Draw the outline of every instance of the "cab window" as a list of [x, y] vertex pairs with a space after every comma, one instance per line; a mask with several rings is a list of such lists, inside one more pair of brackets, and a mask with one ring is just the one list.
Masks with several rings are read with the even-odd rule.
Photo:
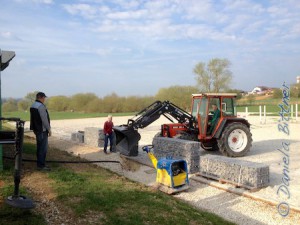
[[236, 112], [235, 111], [235, 107], [233, 98], [223, 98], [222, 105], [222, 115], [225, 116], [235, 116]]

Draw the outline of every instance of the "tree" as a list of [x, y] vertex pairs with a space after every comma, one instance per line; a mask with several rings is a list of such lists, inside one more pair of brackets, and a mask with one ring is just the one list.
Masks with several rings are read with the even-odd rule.
[[9, 98], [4, 104], [3, 102], [2, 108], [4, 112], [10, 112], [17, 111], [18, 107], [17, 106], [17, 100], [13, 99], [14, 98]]
[[63, 111], [67, 111], [69, 108], [70, 102], [70, 98], [69, 98], [65, 96], [52, 96], [54, 97], [50, 97], [47, 101], [47, 106], [49, 110], [58, 111], [58, 112]]
[[29, 101], [22, 99], [24, 100], [20, 100], [17, 105], [18, 106], [18, 110], [21, 111], [25, 111], [29, 110], [30, 105], [31, 106]]
[[79, 94], [74, 95], [71, 97], [70, 108], [72, 110], [82, 112], [86, 112], [87, 110], [86, 106], [90, 103], [89, 102], [93, 101], [94, 99], [98, 99], [98, 98], [95, 94], [91, 93], [81, 93]]
[[31, 92], [27, 93], [27, 94], [24, 98], [24, 100], [29, 102], [29, 104], [32, 104], [36, 99], [36, 94], [39, 92], [37, 91], [33, 92]]
[[108, 113], [113, 113], [122, 112], [122, 110], [123, 104], [125, 99], [120, 97], [115, 93], [113, 93], [104, 97], [102, 103], [103, 101], [103, 112]]
[[291, 97], [299, 98], [300, 96], [300, 83], [295, 83], [297, 84], [292, 84], [290, 88], [291, 88], [290, 93], [291, 91], [290, 95], [291, 93]]
[[230, 64], [231, 64], [229, 60], [225, 59], [214, 58], [209, 61], [207, 65], [203, 62], [199, 62], [195, 67], [193, 71], [196, 75], [197, 84], [199, 88], [199, 91], [204, 92], [217, 92], [217, 93], [225, 90], [230, 88], [229, 87], [232, 79], [232, 73], [229, 69]]
[[33, 92], [31, 92], [27, 93], [25, 97], [20, 101], [17, 104], [17, 106], [18, 110], [25, 111], [29, 110], [30, 107], [36, 99], [36, 94], [39, 92], [37, 91]]
[[101, 109], [102, 103], [102, 99], [98, 98], [94, 98], [96, 99], [93, 99], [87, 103], [86, 107], [86, 111], [90, 113], [99, 113], [103, 112], [102, 107]]
[[275, 99], [283, 98], [282, 97], [282, 90], [279, 88], [275, 88], [277, 89], [273, 89], [272, 97]]
[[191, 95], [197, 93], [198, 91], [196, 87], [192, 86], [171, 86], [171, 87], [159, 89], [159, 90], [155, 97], [160, 100], [162, 101], [167, 100], [173, 103], [186, 110], [190, 110], [191, 106]]
[[236, 93], [237, 95], [236, 100], [238, 100], [242, 98], [243, 96], [244, 91], [243, 90], [235, 89], [228, 89], [230, 90], [226, 90], [226, 92], [231, 93]]

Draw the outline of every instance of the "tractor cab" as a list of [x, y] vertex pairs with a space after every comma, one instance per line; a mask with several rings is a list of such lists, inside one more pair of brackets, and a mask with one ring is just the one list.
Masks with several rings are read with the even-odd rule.
[[235, 102], [236, 94], [232, 93], [206, 93], [204, 94], [192, 94], [192, 109], [191, 113], [197, 124], [196, 126], [197, 130], [197, 138], [201, 143], [201, 145], [204, 150], [211, 151], [220, 150], [223, 155], [234, 157], [245, 156], [252, 146], [252, 139], [250, 129], [250, 125], [248, 121], [242, 118], [238, 118], [236, 114]]
[[193, 94], [192, 97], [193, 98], [192, 103], [192, 114], [197, 122], [197, 126], [199, 130], [198, 136], [198, 140], [211, 139], [218, 130], [224, 118], [231, 118], [236, 117], [235, 102], [234, 100], [237, 94], [230, 93], [226, 93], [222, 94], [218, 93], [208, 93], [206, 94]]

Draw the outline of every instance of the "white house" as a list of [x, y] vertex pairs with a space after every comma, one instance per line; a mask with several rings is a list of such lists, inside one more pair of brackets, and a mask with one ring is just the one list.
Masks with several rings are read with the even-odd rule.
[[258, 86], [254, 88], [250, 93], [251, 94], [256, 94], [260, 95], [267, 94], [270, 90], [271, 89], [265, 86]]

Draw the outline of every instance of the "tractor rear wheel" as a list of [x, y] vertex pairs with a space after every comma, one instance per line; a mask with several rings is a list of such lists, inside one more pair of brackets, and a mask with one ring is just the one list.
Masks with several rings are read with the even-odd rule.
[[250, 149], [252, 145], [252, 135], [249, 128], [244, 124], [242, 123], [235, 122], [227, 125], [224, 130], [222, 134], [220, 139], [218, 141], [219, 150], [223, 155], [231, 157], [241, 157], [246, 155]]

